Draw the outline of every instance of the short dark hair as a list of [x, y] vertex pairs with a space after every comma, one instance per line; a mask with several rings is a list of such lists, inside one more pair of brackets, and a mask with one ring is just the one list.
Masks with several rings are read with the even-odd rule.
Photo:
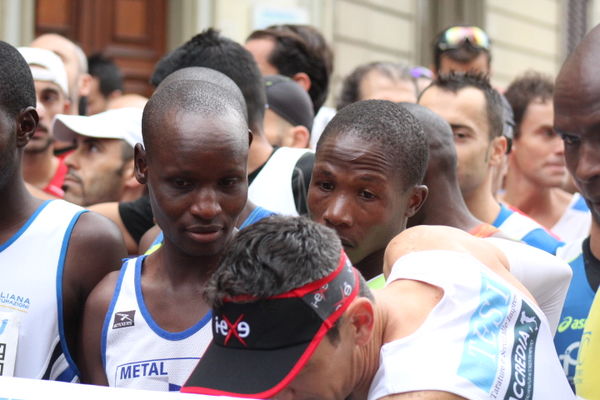
[[[479, 90], [484, 94], [486, 111], [489, 128], [489, 139], [491, 140], [502, 135], [504, 131], [504, 113], [501, 96], [491, 85], [489, 79], [486, 75], [471, 72], [463, 73], [453, 72], [449, 74], [443, 74], [439, 76], [433, 81], [429, 87], [436, 87], [456, 94], [460, 90], [471, 87]], [[429, 89], [425, 89], [421, 95]]]
[[467, 41], [463, 42], [459, 47], [448, 49], [444, 49], [440, 48], [439, 44], [443, 36], [450, 27], [447, 28], [438, 33], [434, 39], [433, 43], [434, 55], [434, 67], [436, 72], [440, 71], [441, 63], [441, 57], [443, 55], [456, 62], [465, 64], [470, 62], [482, 54], [487, 54], [488, 66], [491, 65], [492, 56], [490, 51], [484, 48], [474, 46]]
[[513, 80], [505, 92], [504, 95], [512, 108], [516, 127], [514, 135], [517, 139], [520, 134], [520, 127], [524, 116], [530, 103], [536, 100], [543, 102], [552, 101], [554, 90], [554, 82], [550, 76], [534, 71], [528, 71], [514, 80]]
[[188, 41], [161, 59], [156, 66], [151, 79], [152, 85], [157, 86], [171, 73], [182, 68], [195, 66], [210, 68], [220, 72], [232, 79], [242, 91], [247, 107], [249, 124], [254, 133], [262, 134], [263, 123], [266, 101], [266, 97], [262, 78], [259, 70], [251, 54], [240, 44], [222, 36], [215, 30], [211, 28], [193, 37]]
[[360, 84], [368, 73], [372, 71], [377, 71], [391, 80], [396, 81], [410, 81], [415, 87], [415, 97], [417, 94], [417, 87], [414, 79], [411, 74], [411, 69], [407, 66], [400, 63], [388, 62], [373, 62], [361, 65], [356, 68], [343, 80], [340, 95], [336, 105], [337, 111], [350, 104], [360, 100], [361, 96], [360, 89]]
[[[261, 220], [241, 230], [227, 247], [217, 269], [206, 285], [204, 295], [207, 302], [214, 308], [222, 304], [223, 298], [247, 295], [259, 298], [265, 298], [288, 292], [327, 276], [337, 268], [342, 248], [341, 241], [332, 229], [303, 217], [288, 217], [275, 215]], [[375, 300], [361, 275], [359, 296]], [[326, 334], [334, 344], [340, 338], [337, 324]]]
[[317, 29], [310, 30], [291, 25], [275, 25], [262, 30], [257, 30], [251, 33], [247, 40], [260, 39], [270, 39], [274, 41], [275, 45], [274, 49], [269, 56], [268, 62], [277, 68], [279, 74], [291, 77], [300, 72], [304, 72], [310, 77], [311, 83], [309, 94], [313, 103], [315, 115], [324, 103], [327, 97], [332, 64], [332, 53], [326, 45], [324, 39], [319, 40], [315, 39], [307, 40], [310, 35], [318, 34]]
[[15, 47], [3, 41], [0, 41], [0, 106], [12, 117], [16, 117], [20, 111], [30, 106], [36, 107], [36, 93], [31, 71], [29, 66], [23, 57]]
[[104, 56], [100, 53], [96, 53], [88, 57], [88, 68], [89, 74], [99, 80], [99, 88], [101, 93], [105, 98], [115, 91], [123, 91], [123, 78], [119, 67], [110, 59]]
[[421, 183], [426, 172], [428, 160], [428, 147], [421, 124], [405, 107], [400, 104], [385, 100], [366, 100], [353, 103], [340, 110], [325, 128], [317, 145], [317, 154], [321, 145], [331, 138], [343, 135], [359, 138], [367, 143], [379, 145], [388, 154], [394, 165], [394, 170], [399, 172], [402, 177], [402, 184], [407, 188]]
[[[219, 116], [233, 114], [245, 125], [247, 124], [243, 107], [238, 98], [234, 94], [223, 87], [210, 82], [197, 80], [185, 80], [181, 79], [167, 83], [154, 93], [145, 106], [142, 118], [142, 132], [144, 145], [148, 151], [151, 147], [155, 135], [165, 135], [165, 132], [156, 132], [159, 124], [165, 114], [173, 110], [181, 111], [206, 116]], [[241, 133], [247, 141], [247, 130]]]

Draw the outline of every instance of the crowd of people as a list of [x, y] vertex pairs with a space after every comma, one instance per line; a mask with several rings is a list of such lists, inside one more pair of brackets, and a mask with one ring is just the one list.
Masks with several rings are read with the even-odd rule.
[[530, 70], [501, 90], [491, 84], [492, 41], [476, 26], [452, 26], [437, 34], [431, 68], [387, 62], [361, 64], [343, 80], [334, 108], [326, 106], [335, 55], [317, 28], [304, 25], [277, 25], [252, 32], [242, 45], [209, 28], [160, 59], [150, 80], [155, 89], [150, 98], [126, 92], [118, 66], [100, 53], [87, 57], [78, 45], [58, 34], [44, 34], [25, 47], [0, 44], [0, 375], [127, 388], [252, 398], [299, 399], [547, 399], [600, 398], [600, 390], [591, 384], [598, 372], [590, 362], [600, 328], [590, 323], [600, 301], [593, 302], [600, 283], [600, 117], [594, 107], [600, 99], [600, 80], [594, 70], [600, 55], [600, 27], [593, 29], [567, 59], [556, 78]]

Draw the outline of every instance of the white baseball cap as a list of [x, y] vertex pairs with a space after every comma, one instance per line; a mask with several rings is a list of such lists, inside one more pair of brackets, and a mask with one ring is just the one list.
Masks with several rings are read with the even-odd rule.
[[110, 110], [90, 116], [69, 115], [61, 114], [57, 115], [54, 119], [52, 129], [54, 136], [57, 140], [70, 142], [74, 140], [77, 134], [85, 136], [103, 139], [120, 139], [125, 141], [133, 147], [138, 143], [143, 143], [141, 128], [143, 109], [130, 107]]
[[21, 54], [29, 65], [33, 76], [34, 80], [51, 82], [60, 87], [65, 95], [69, 95], [67, 74], [64, 64], [60, 57], [50, 50], [38, 48], [26, 47], [19, 47], [18, 49]]

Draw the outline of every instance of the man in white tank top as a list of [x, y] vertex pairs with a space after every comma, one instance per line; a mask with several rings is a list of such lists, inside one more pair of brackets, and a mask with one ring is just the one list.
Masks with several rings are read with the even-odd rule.
[[342, 250], [342, 246], [332, 230], [304, 219], [271, 217], [251, 226], [236, 237], [207, 287], [206, 296], [213, 306], [213, 341], [182, 391], [189, 393], [293, 400], [324, 399], [476, 399], [574, 399], [555, 352], [547, 320], [529, 293], [507, 270], [507, 260], [499, 250], [482, 240], [454, 228], [425, 226], [410, 228], [392, 240], [385, 253], [385, 272], [388, 277], [388, 285], [373, 296]]
[[36, 130], [39, 119], [35, 106], [36, 100], [34, 84], [28, 65], [16, 49], [4, 42], [0, 42], [0, 297], [0, 376], [10, 376], [67, 381], [78, 381], [78, 363], [82, 356], [77, 346], [81, 337], [79, 329], [85, 301], [94, 286], [109, 272], [117, 268], [126, 251], [118, 228], [104, 218], [62, 200], [44, 201], [31, 196], [25, 186], [21, 170], [23, 149]]
[[120, 274], [115, 272], [104, 279], [93, 292], [86, 306], [84, 325], [86, 356], [82, 377], [83, 382], [120, 387], [178, 392], [212, 338], [210, 327], [211, 310], [202, 295], [206, 281], [210, 278], [225, 247], [233, 235], [237, 219], [247, 202], [247, 161], [250, 136], [243, 98], [237, 86], [226, 76], [216, 71], [196, 67], [175, 72], [160, 85], [145, 107], [142, 126], [144, 145], [136, 145], [136, 175], [139, 181], [148, 185], [154, 216], [164, 235], [163, 245], [154, 253], [125, 261]]

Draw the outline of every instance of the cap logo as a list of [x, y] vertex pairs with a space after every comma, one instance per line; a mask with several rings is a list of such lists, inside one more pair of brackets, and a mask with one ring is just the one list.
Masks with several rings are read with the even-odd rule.
[[310, 304], [315, 308], [319, 308], [319, 303], [324, 300], [326, 299], [325, 294], [330, 284], [326, 284], [314, 292], [313, 296], [313, 300]]
[[244, 314], [241, 314], [234, 323], [231, 323], [227, 317], [224, 314], [220, 320], [218, 316], [215, 316], [215, 332], [225, 337], [224, 343], [226, 346], [233, 335], [240, 343], [247, 347], [247, 343], [243, 340], [250, 335], [250, 325], [245, 321], [243, 321]]

